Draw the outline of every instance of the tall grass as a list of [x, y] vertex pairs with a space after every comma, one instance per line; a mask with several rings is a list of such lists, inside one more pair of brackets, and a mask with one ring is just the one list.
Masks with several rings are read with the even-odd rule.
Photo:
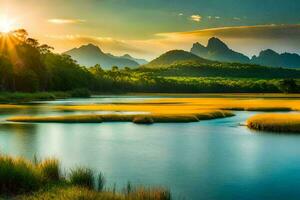
[[21, 158], [14, 158], [6, 156], [0, 156], [0, 197], [7, 197], [18, 200], [41, 200], [39, 199], [48, 200], [52, 199], [71, 200], [75, 199], [94, 200], [100, 200], [104, 199], [109, 200], [170, 200], [171, 196], [169, 191], [162, 188], [144, 188], [146, 187], [135, 188], [130, 184], [128, 184], [124, 193], [120, 192], [116, 192], [116, 188], [111, 189], [103, 189], [106, 181], [102, 173], [99, 173], [97, 177], [94, 175], [93, 171], [87, 168], [76, 168], [71, 170], [67, 178], [61, 175], [59, 163], [56, 159], [50, 159], [39, 162], [36, 158], [36, 163], [31, 162]]
[[16, 159], [6, 156], [0, 156], [0, 194], [10, 195], [11, 194], [17, 194], [34, 191], [40, 188], [42, 181], [42, 176], [40, 172], [35, 165], [28, 161], [21, 158]]
[[59, 166], [59, 161], [56, 159], [48, 159], [43, 161], [38, 164], [38, 168], [40, 171], [44, 179], [48, 180], [46, 181], [51, 181], [56, 182], [60, 181], [61, 176]]
[[72, 170], [71, 171], [69, 176], [69, 180], [72, 185], [85, 187], [89, 189], [93, 189], [94, 187], [95, 180], [94, 175], [92, 170], [87, 168], [77, 168]]

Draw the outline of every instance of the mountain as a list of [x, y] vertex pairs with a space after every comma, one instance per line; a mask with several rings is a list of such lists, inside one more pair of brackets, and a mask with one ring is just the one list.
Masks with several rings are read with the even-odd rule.
[[223, 62], [232, 62], [245, 63], [249, 63], [250, 59], [246, 56], [240, 53], [236, 52], [231, 49], [223, 42], [219, 39], [215, 37], [211, 37], [213, 38], [210, 38], [206, 47], [202, 45], [199, 43], [195, 43], [191, 49], [191, 53], [204, 58], [206, 59], [218, 61]]
[[111, 68], [112, 66], [125, 67], [136, 67], [140, 65], [137, 62], [127, 58], [119, 57], [113, 55], [108, 53], [104, 53], [99, 47], [92, 44], [87, 44], [89, 45], [84, 45], [78, 48], [75, 48], [64, 53], [68, 55], [69, 55], [81, 65], [89, 67], [95, 65], [99, 63], [102, 68], [107, 69]]
[[211, 63], [212, 61], [207, 60], [197, 56], [189, 52], [187, 52], [183, 50], [171, 50], [173, 51], [169, 51], [163, 54], [157, 58], [148, 63], [149, 64], [143, 65], [146, 67], [162, 67], [169, 66], [177, 64], [182, 64], [190, 62], [193, 63], [200, 63], [198, 64], [205, 63]]
[[300, 55], [297, 54], [287, 53], [280, 54], [270, 49], [266, 49], [268, 50], [261, 51], [259, 55], [260, 56], [253, 56], [251, 60], [252, 63], [261, 65], [277, 67], [299, 68], [300, 68]]
[[119, 58], [123, 58], [131, 60], [136, 62], [140, 65], [144, 65], [148, 63], [148, 61], [144, 59], [135, 58], [129, 55], [130, 54], [126, 54], [122, 56]]

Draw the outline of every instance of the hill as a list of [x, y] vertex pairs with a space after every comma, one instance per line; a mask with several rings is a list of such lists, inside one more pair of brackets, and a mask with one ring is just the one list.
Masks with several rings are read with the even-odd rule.
[[92, 44], [87, 44], [89, 45], [84, 45], [78, 48], [75, 48], [64, 53], [65, 54], [69, 55], [81, 65], [89, 67], [99, 64], [102, 68], [107, 69], [111, 68], [112, 66], [125, 67], [136, 67], [140, 65], [135, 61], [127, 58], [119, 57], [115, 56], [111, 54], [104, 53], [99, 47]]
[[219, 39], [214, 37], [210, 39], [209, 39], [208, 43], [206, 47], [202, 45], [199, 43], [195, 43], [191, 49], [191, 53], [204, 58], [206, 59], [224, 62], [231, 62], [246, 63], [250, 63], [250, 59], [246, 56], [231, 49], [223, 42]]
[[260, 56], [253, 56], [251, 62], [257, 64], [268, 66], [279, 67], [298, 68], [300, 68], [300, 55], [297, 54], [287, 53], [280, 54], [270, 49], [266, 49], [268, 50], [261, 51], [259, 55]]
[[183, 50], [171, 50], [173, 51], [169, 51], [163, 54], [157, 58], [148, 63], [149, 64], [143, 65], [146, 67], [156, 68], [163, 67], [167, 67], [173, 65], [178, 65], [182, 64], [187, 63], [199, 64], [212, 63], [212, 61], [207, 60], [197, 56], [189, 52], [187, 52]]
[[126, 54], [122, 56], [119, 58], [123, 58], [131, 60], [136, 62], [140, 65], [144, 65], [148, 63], [148, 61], [144, 59], [136, 58], [135, 58], [128, 54]]

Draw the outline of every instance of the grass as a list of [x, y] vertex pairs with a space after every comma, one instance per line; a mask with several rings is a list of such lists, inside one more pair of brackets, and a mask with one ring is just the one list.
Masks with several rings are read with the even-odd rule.
[[251, 129], [262, 131], [266, 131], [282, 133], [300, 133], [300, 114], [262, 114], [254, 116], [247, 120], [247, 126]]
[[179, 123], [196, 122], [200, 120], [206, 120], [219, 118], [230, 117], [234, 115], [234, 114], [228, 111], [214, 110], [208, 111], [199, 111], [194, 113], [192, 112], [174, 114], [176, 113], [147, 114], [145, 115], [136, 114], [134, 115], [116, 114], [106, 115], [108, 114], [97, 115], [93, 114], [89, 115], [77, 115], [55, 116], [42, 116], [38, 117], [30, 116], [19, 116], [8, 118], [7, 121], [14, 122], [27, 122], [50, 123], [89, 123], [112, 122], [131, 122], [139, 124], [164, 123]]
[[117, 192], [108, 188], [104, 190], [105, 179], [101, 173], [97, 174], [99, 175], [95, 177], [93, 171], [87, 168], [75, 168], [65, 177], [61, 175], [59, 162], [55, 159], [51, 159], [40, 162], [33, 162], [20, 158], [16, 158], [5, 156], [0, 156], [0, 198], [22, 200], [37, 200], [41, 199], [46, 200], [50, 199], [73, 200], [80, 199], [91, 200], [100, 200], [104, 199], [109, 200], [170, 200], [171, 196], [168, 190], [161, 188], [147, 188], [143, 187], [137, 188], [131, 187], [130, 191], [124, 189], [124, 192]]
[[60, 187], [53, 187], [49, 189], [40, 191], [31, 195], [27, 195], [19, 196], [14, 199], [19, 200], [41, 200], [39, 199], [48, 200], [58, 199], [63, 200], [171, 200], [171, 195], [169, 191], [162, 188], [135, 188], [132, 192], [128, 193], [129, 194], [120, 192], [115, 194], [113, 191], [109, 191], [99, 192], [87, 189], [87, 188], [75, 186], [62, 186]]
[[41, 173], [34, 164], [28, 161], [21, 158], [15, 159], [5, 156], [0, 156], [0, 194], [8, 195], [15, 194], [19, 194], [34, 191], [38, 189], [43, 182], [42, 174]]
[[56, 182], [60, 181], [61, 177], [59, 166], [59, 164], [58, 160], [54, 159], [48, 159], [38, 164], [38, 171], [39, 169], [44, 179], [45, 180], [49, 181]]
[[95, 178], [94, 180], [94, 175], [92, 170], [87, 168], [77, 168], [70, 171], [69, 179], [71, 184], [77, 186], [81, 186], [85, 187], [89, 189], [93, 189], [94, 188]]
[[3, 103], [16, 103], [27, 102], [37, 100], [41, 101], [46, 100], [54, 100], [58, 98], [67, 98], [71, 95], [65, 92], [45, 92], [27, 93], [17, 92], [11, 93], [7, 93], [3, 92], [1, 93], [0, 94], [0, 102]]

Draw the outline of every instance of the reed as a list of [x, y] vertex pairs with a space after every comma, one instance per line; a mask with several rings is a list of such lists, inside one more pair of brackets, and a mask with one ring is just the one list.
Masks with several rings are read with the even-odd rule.
[[247, 120], [247, 126], [251, 129], [262, 131], [266, 131], [282, 133], [300, 133], [300, 114], [262, 114], [254, 116]]

